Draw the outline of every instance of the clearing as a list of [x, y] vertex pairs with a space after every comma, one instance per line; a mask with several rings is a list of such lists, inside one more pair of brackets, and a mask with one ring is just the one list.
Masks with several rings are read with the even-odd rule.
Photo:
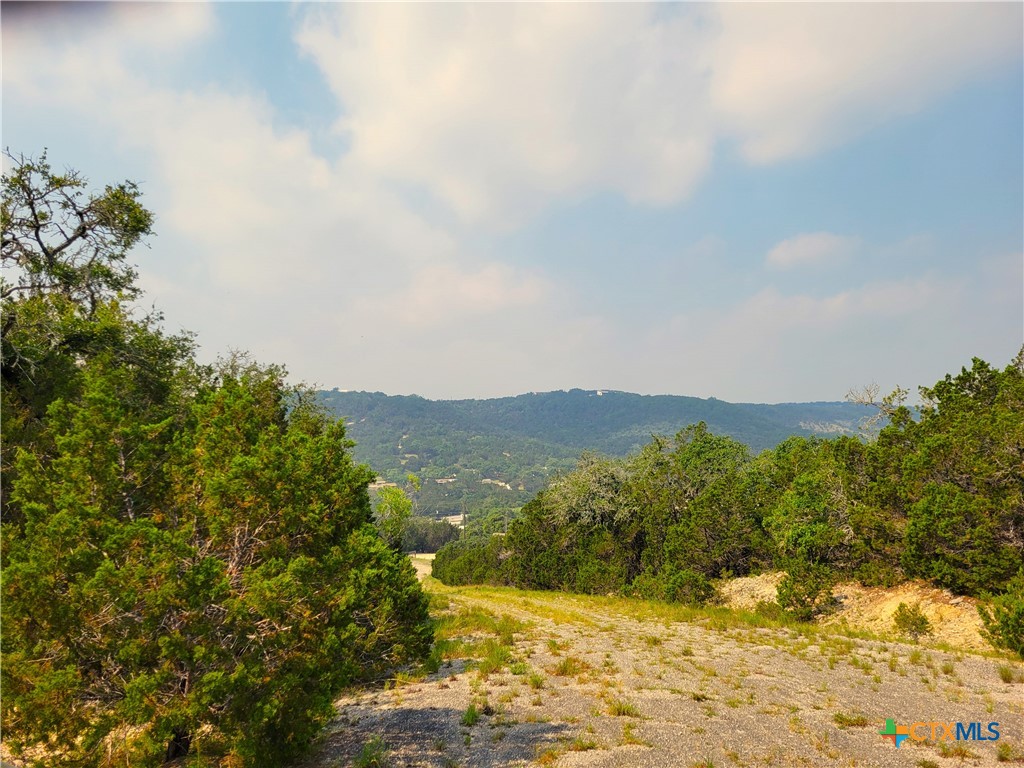
[[[337, 701], [338, 716], [325, 732], [305, 768], [345, 766], [579, 766], [993, 766], [1024, 758], [1024, 666], [992, 653], [946, 645], [916, 645], [873, 636], [846, 626], [781, 625], [750, 613], [722, 608], [699, 610], [634, 600], [477, 587], [449, 588], [424, 575], [439, 620], [438, 670], [429, 674], [403, 673], [386, 683], [354, 691]], [[899, 749], [877, 733], [891, 717], [898, 725], [925, 722], [999, 723], [999, 741], [943, 741], [941, 729], [926, 742], [904, 741]], [[903, 602], [916, 602], [917, 592], [902, 594]], [[881, 597], [872, 594], [865, 616]]]

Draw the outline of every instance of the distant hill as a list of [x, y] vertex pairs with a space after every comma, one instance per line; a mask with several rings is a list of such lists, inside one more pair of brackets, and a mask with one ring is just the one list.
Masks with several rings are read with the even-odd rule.
[[844, 402], [800, 403], [770, 405], [729, 403], [721, 400], [668, 395], [648, 396], [616, 391], [578, 389], [483, 400], [432, 401], [418, 396], [391, 396], [380, 393], [333, 391], [319, 392], [324, 403], [348, 424], [348, 435], [356, 441], [355, 456], [387, 480], [398, 481], [415, 472], [424, 482], [417, 500], [420, 512], [452, 515], [464, 511], [499, 510], [521, 506], [541, 488], [552, 473], [571, 468], [584, 450], [622, 457], [648, 443], [653, 435], [673, 435], [687, 425], [704, 421], [713, 432], [728, 435], [748, 445], [755, 454], [791, 436], [856, 434], [861, 419], [872, 414], [869, 408]]

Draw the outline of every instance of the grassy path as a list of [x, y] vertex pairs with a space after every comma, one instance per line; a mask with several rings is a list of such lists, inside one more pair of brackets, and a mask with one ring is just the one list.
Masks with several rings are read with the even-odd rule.
[[[1024, 668], [996, 657], [848, 636], [811, 626], [774, 626], [761, 618], [722, 609], [696, 610], [631, 600], [488, 588], [447, 588], [425, 577], [439, 622], [434, 672], [401, 674], [388, 684], [354, 692], [338, 701], [338, 714], [307, 767], [338, 766], [624, 766], [990, 766], [1024, 755]], [[905, 741], [899, 750], [877, 733], [888, 717], [903, 725], [918, 721], [1000, 722], [1000, 741]]]

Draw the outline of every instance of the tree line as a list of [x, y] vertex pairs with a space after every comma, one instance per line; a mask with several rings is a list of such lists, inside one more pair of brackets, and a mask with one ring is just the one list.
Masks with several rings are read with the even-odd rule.
[[191, 336], [165, 334], [158, 315], [140, 315], [130, 303], [139, 293], [127, 253], [152, 233], [153, 219], [131, 182], [91, 192], [79, 174], [55, 172], [44, 157], [10, 157], [11, 169], [2, 179], [2, 527], [2, 723], [5, 745], [45, 766], [154, 765], [185, 759], [188, 765], [279, 766], [307, 747], [342, 687], [425, 654], [432, 640], [426, 601], [407, 558], [375, 528], [367, 489], [374, 473], [353, 461], [343, 425], [327, 415], [311, 390], [287, 384], [284, 370], [236, 354], [212, 366], [197, 363]]
[[980, 360], [920, 392], [922, 405], [908, 408], [901, 391], [877, 404], [888, 420], [875, 439], [792, 437], [755, 456], [733, 438], [713, 434], [703, 422], [686, 428], [673, 438], [657, 437], [626, 460], [584, 454], [575, 470], [554, 479], [522, 511], [504, 536], [480, 537], [447, 545], [437, 553], [433, 574], [446, 584], [489, 583], [586, 593], [616, 593], [699, 604], [714, 598], [713, 579], [779, 569], [787, 573], [778, 588], [778, 605], [805, 620], [827, 605], [837, 579], [855, 579], [866, 585], [893, 585], [908, 578], [921, 578], [957, 594], [996, 598], [982, 613], [993, 641], [1020, 651], [1024, 616], [1024, 350], [1002, 370]]

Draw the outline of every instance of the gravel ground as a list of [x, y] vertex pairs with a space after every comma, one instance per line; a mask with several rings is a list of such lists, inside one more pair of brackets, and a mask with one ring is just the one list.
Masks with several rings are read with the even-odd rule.
[[[331, 768], [353, 764], [368, 743], [383, 759], [369, 765], [454, 767], [543, 765], [582, 766], [982, 766], [996, 765], [999, 745], [1024, 757], [1024, 684], [1002, 682], [998, 667], [1010, 667], [1019, 680], [1024, 680], [1022, 665], [977, 653], [782, 629], [766, 629], [707, 618], [687, 621], [655, 616], [645, 618], [626, 601], [507, 590], [447, 589], [428, 579], [428, 588], [448, 596], [451, 611], [477, 607], [527, 623], [515, 636], [512, 653], [519, 666], [484, 676], [464, 659], [452, 659], [435, 674], [387, 689], [382, 685], [353, 692], [337, 702], [338, 715], [303, 768]], [[878, 734], [887, 717], [902, 725], [923, 721], [1000, 722], [1000, 741], [904, 743], [899, 749]], [[488, 707], [475, 725], [462, 724], [468, 706]]]

